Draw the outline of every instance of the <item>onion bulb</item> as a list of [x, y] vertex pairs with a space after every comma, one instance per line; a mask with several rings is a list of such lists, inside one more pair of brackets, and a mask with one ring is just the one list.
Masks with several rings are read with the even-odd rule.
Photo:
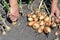
[[36, 21], [31, 21], [33, 22], [28, 22], [29, 27], [30, 26], [33, 26], [35, 22]]
[[39, 23], [35, 22], [37, 23], [34, 23], [33, 27], [34, 29], [38, 29], [40, 27]]
[[40, 26], [40, 27], [37, 31], [38, 33], [42, 33], [44, 28], [44, 26]]
[[56, 27], [58, 25], [54, 22], [52, 22], [52, 27]]
[[45, 17], [44, 21], [47, 22], [51, 21], [51, 18], [47, 16], [48, 17]]
[[40, 25], [45, 25], [45, 22], [44, 21], [40, 21]]
[[39, 28], [37, 31], [38, 33], [42, 33], [44, 31]]
[[32, 17], [32, 14], [28, 14], [28, 17]]
[[16, 22], [12, 22], [13, 25], [16, 25], [18, 23]]
[[40, 20], [44, 19], [44, 16], [40, 16], [39, 19], [42, 19]]
[[50, 22], [46, 22], [46, 25], [51, 26], [52, 23]]
[[31, 18], [28, 18], [28, 21], [33, 21], [33, 18], [29, 17]]
[[51, 32], [51, 28], [49, 27], [45, 27], [44, 30], [45, 33], [47, 33]]
[[38, 20], [37, 16], [35, 19], [34, 17], [34, 21], [38, 21]]
[[38, 33], [42, 33], [44, 28], [44, 26], [41, 26], [37, 31]]
[[32, 18], [36, 18], [38, 16], [34, 14], [33, 13]]

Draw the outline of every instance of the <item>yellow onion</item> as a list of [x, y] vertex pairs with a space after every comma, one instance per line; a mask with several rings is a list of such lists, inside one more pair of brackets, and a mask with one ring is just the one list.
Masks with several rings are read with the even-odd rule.
[[51, 24], [53, 23], [49, 22], [44, 23], [49, 26], [51, 26]]
[[58, 25], [54, 22], [52, 22], [52, 27], [56, 27]]
[[44, 29], [44, 25], [40, 26], [41, 29], [43, 30]]
[[42, 33], [44, 31], [39, 28], [37, 31], [38, 33]]
[[32, 18], [36, 18], [38, 16], [34, 14], [33, 13]]
[[28, 17], [32, 17], [32, 14], [28, 14]]
[[44, 21], [47, 22], [51, 21], [51, 18], [47, 16], [48, 17], [45, 17]]
[[33, 26], [35, 22], [36, 21], [31, 21], [33, 22], [28, 22], [29, 27], [30, 26]]
[[42, 15], [38, 18], [42, 20], [43, 18], [44, 20], [44, 15], [43, 17]]
[[34, 17], [34, 21], [38, 21], [38, 20], [37, 16], [35, 19]]
[[49, 27], [45, 27], [44, 30], [44, 32], [48, 34], [50, 31], [51, 33], [51, 28]]
[[38, 22], [37, 22], [35, 23], [34, 23], [33, 27], [34, 29], [38, 29], [40, 26]]
[[33, 18], [29, 17], [31, 18], [28, 18], [28, 21], [33, 21]]
[[38, 33], [42, 33], [44, 28], [44, 26], [41, 26], [37, 31]]
[[14, 25], [16, 25], [18, 23], [15, 21], [11, 23]]
[[41, 19], [41, 20], [45, 18], [46, 15], [45, 12], [41, 12], [40, 16], [39, 14], [39, 19]]
[[40, 21], [40, 25], [45, 25], [45, 22], [44, 21]]

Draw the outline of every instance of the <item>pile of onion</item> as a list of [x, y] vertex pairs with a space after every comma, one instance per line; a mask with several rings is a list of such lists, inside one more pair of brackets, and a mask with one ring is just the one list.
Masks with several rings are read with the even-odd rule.
[[[28, 25], [38, 32], [39, 33], [45, 32], [47, 35], [50, 31], [51, 33], [52, 28], [51, 30], [51, 27], [57, 27], [57, 26], [56, 22], [52, 21], [52, 18], [46, 15], [47, 13], [46, 12], [42, 12], [38, 10], [34, 10], [36, 11], [32, 14], [28, 14], [27, 18], [28, 16]], [[60, 29], [60, 26], [59, 27]]]

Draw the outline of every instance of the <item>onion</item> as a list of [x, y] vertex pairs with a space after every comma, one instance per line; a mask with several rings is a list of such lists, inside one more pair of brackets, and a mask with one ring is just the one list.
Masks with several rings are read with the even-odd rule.
[[52, 22], [52, 27], [56, 27], [58, 25], [54, 22]]
[[39, 28], [37, 31], [38, 33], [42, 33], [44, 31]]
[[42, 33], [44, 28], [44, 26], [41, 26], [37, 31], [38, 33]]
[[32, 18], [36, 18], [38, 16], [34, 14], [33, 13]]
[[34, 23], [33, 27], [34, 29], [38, 29], [40, 26], [38, 22], [37, 22], [35, 23]]
[[39, 19], [42, 19], [40, 20], [44, 19], [44, 16], [40, 16]]
[[32, 17], [32, 14], [28, 14], [28, 17]]
[[34, 21], [38, 21], [38, 18], [34, 18]]
[[44, 21], [40, 21], [40, 25], [45, 25], [45, 22]]
[[44, 23], [49, 26], [51, 26], [51, 24], [53, 23], [49, 22]]
[[49, 27], [45, 27], [44, 30], [45, 33], [47, 33], [51, 32], [51, 28]]
[[33, 22], [28, 22], [29, 27], [30, 26], [33, 26], [35, 22], [36, 21], [31, 21]]
[[13, 25], [16, 25], [18, 23], [16, 22], [12, 22]]
[[29, 17], [31, 18], [28, 18], [28, 21], [33, 21], [33, 18]]
[[51, 18], [47, 16], [48, 17], [45, 17], [44, 21], [47, 22], [51, 21]]
[[37, 31], [38, 33], [42, 33], [44, 28], [44, 26], [41, 26]]

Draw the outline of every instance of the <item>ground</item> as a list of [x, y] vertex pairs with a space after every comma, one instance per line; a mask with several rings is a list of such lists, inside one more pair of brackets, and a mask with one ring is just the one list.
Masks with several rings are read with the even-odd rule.
[[35, 33], [35, 30], [34, 30], [28, 26], [27, 25], [27, 20], [26, 16], [20, 16], [20, 20], [19, 18], [18, 23], [17, 25], [13, 25], [8, 22], [5, 22], [11, 27], [11, 31], [7, 32], [8, 33], [4, 36], [0, 34], [0, 40], [54, 40], [56, 36], [53, 34], [53, 30], [48, 36], [48, 39], [47, 37], [44, 33], [40, 34]]
[[[29, 26], [27, 26], [27, 17], [26, 17], [28, 13], [30, 13], [31, 12], [31, 10], [27, 9], [27, 5], [25, 4], [23, 8], [25, 13], [27, 14], [23, 16], [20, 15], [20, 17], [19, 20], [17, 21], [17, 25], [13, 25], [7, 21], [6, 21], [7, 25], [11, 27], [11, 30], [9, 32], [7, 32], [7, 34], [5, 36], [1, 35], [1, 33], [0, 33], [0, 40], [54, 40], [56, 38], [56, 35], [54, 35], [54, 33], [56, 29], [52, 30], [51, 33], [48, 34], [48, 36], [43, 33], [40, 34], [37, 34], [35, 31], [36, 31], [29, 27]], [[37, 4], [35, 4], [35, 3], [37, 0], [35, 0], [35, 2], [33, 4], [35, 4], [35, 5], [32, 6], [35, 8], [35, 7], [39, 6], [37, 4], [39, 4], [40, 1], [37, 2]], [[36, 6], [35, 6], [36, 5]]]

